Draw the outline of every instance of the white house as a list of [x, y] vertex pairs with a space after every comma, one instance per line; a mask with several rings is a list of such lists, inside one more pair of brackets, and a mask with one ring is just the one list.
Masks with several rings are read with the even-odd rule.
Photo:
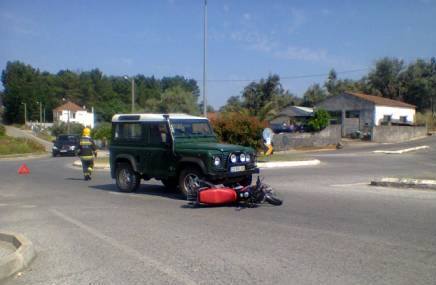
[[94, 128], [94, 112], [88, 112], [85, 107], [81, 107], [74, 103], [68, 101], [68, 102], [58, 107], [53, 110], [53, 122], [62, 122], [69, 123], [67, 122], [75, 123], [79, 123], [86, 127]]
[[343, 92], [345, 93], [329, 97], [315, 106], [327, 110], [337, 122], [342, 124], [342, 134], [345, 136], [357, 130], [366, 131], [371, 128], [383, 124], [414, 125], [415, 119], [415, 106], [400, 101], [372, 95], [352, 92]]

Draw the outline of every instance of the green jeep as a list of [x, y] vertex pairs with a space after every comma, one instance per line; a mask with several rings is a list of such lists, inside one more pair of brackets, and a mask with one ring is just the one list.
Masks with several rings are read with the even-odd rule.
[[135, 190], [139, 187], [141, 179], [148, 180], [152, 178], [159, 180], [166, 186], [170, 188], [178, 187], [185, 196], [198, 179], [205, 179], [212, 182], [229, 185], [238, 183], [245, 186], [251, 183], [253, 173], [257, 173], [255, 150], [248, 147], [219, 143], [207, 119], [183, 114], [117, 114], [112, 119], [112, 141], [110, 147], [110, 157], [111, 175], [116, 181], [117, 187], [124, 192], [130, 192]]

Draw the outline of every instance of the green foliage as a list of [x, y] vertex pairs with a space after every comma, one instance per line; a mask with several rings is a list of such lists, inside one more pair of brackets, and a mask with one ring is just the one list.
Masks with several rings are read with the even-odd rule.
[[105, 141], [105, 142], [110, 141], [111, 135], [112, 127], [111, 123], [104, 122], [106, 123], [102, 123], [96, 127], [92, 130], [92, 137], [95, 139]]
[[6, 128], [2, 125], [0, 125], [0, 137], [2, 137], [6, 135]]
[[242, 145], [252, 147], [255, 149], [261, 149], [262, 145], [262, 130], [266, 127], [266, 123], [259, 121], [256, 117], [245, 114], [237, 113], [226, 113], [221, 116], [215, 119], [211, 119], [211, 123], [215, 132], [221, 141], [228, 143]]
[[[63, 99], [69, 100], [81, 106], [94, 107], [98, 121], [110, 121], [111, 117], [116, 113], [130, 112], [131, 104], [131, 82], [120, 76], [106, 76], [98, 69], [80, 72], [75, 72], [68, 70], [62, 70], [55, 74], [41, 71], [23, 63], [16, 61], [7, 63], [6, 68], [2, 73], [2, 82], [4, 87], [3, 98], [5, 109], [3, 116], [6, 123], [24, 123], [24, 102], [27, 106], [28, 121], [39, 121], [39, 106], [37, 102], [41, 102], [46, 114], [47, 121], [52, 121], [52, 110], [63, 103]], [[194, 111], [191, 105], [196, 105], [199, 94], [199, 89], [196, 81], [192, 79], [187, 79], [181, 76], [167, 77], [160, 79], [137, 74], [134, 78], [135, 100], [135, 109], [140, 112], [147, 111], [156, 111], [167, 108], [165, 103], [172, 102], [170, 96], [175, 96], [174, 101], [183, 101], [181, 105], [173, 104], [168, 108], [176, 112], [183, 112], [187, 110], [193, 113], [198, 113], [198, 110]], [[185, 96], [188, 92], [190, 96], [187, 103]]]
[[25, 153], [40, 153], [45, 152], [45, 148], [41, 145], [32, 140], [21, 138], [14, 138], [6, 136], [0, 136], [0, 155], [22, 154]]
[[258, 82], [252, 82], [245, 87], [241, 97], [233, 96], [228, 99], [227, 104], [220, 109], [221, 112], [237, 112], [257, 117], [261, 121], [273, 118], [279, 111], [288, 105], [294, 105], [299, 103], [299, 99], [288, 91], [283, 89], [278, 75], [269, 75], [267, 79], [262, 79]]
[[328, 112], [322, 109], [319, 109], [314, 112], [314, 116], [309, 119], [307, 124], [309, 128], [310, 131], [314, 132], [319, 131], [325, 128], [329, 123], [330, 116]]
[[[61, 122], [63, 123], [56, 124], [55, 123], [51, 129], [51, 131], [52, 135], [57, 137], [59, 135], [64, 134], [68, 134], [68, 125], [69, 124]], [[81, 135], [84, 128], [84, 126], [78, 123], [70, 123], [70, 134], [72, 134]]]
[[304, 93], [303, 100], [303, 106], [310, 107], [314, 106], [318, 103], [322, 101], [327, 98], [327, 94], [326, 90], [322, 88], [319, 84], [315, 84], [311, 86], [310, 86], [306, 92]]

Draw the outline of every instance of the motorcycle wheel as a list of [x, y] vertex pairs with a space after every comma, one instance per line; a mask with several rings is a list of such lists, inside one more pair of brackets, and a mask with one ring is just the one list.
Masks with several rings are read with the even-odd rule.
[[272, 205], [277, 206], [282, 205], [283, 201], [277, 197], [270, 193], [269, 193], [265, 195], [265, 201]]

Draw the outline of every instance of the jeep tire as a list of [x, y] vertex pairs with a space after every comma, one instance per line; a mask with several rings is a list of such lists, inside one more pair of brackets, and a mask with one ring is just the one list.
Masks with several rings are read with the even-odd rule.
[[192, 183], [196, 184], [196, 180], [202, 179], [203, 175], [199, 168], [195, 167], [188, 167], [183, 169], [180, 173], [178, 182], [179, 184], [179, 188], [180, 192], [185, 196], [183, 197], [188, 197], [188, 193], [192, 190]]
[[129, 192], [136, 191], [140, 184], [140, 177], [133, 169], [129, 163], [118, 163], [116, 169], [116, 175], [115, 173], [116, 184], [118, 188], [121, 192]]

